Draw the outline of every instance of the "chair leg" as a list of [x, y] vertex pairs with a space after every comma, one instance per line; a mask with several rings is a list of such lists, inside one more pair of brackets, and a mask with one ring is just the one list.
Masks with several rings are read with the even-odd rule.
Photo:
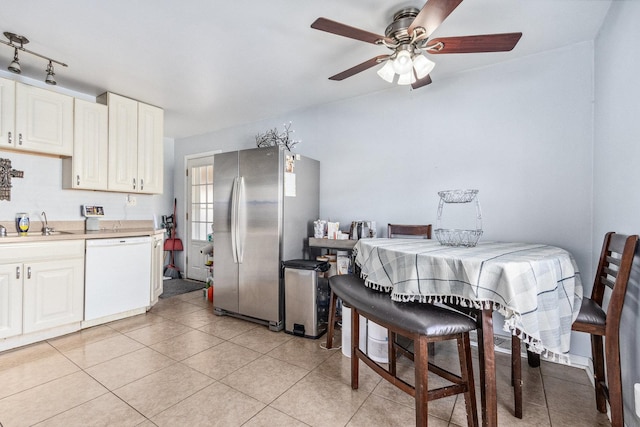
[[604, 365], [603, 342], [602, 336], [596, 335], [591, 335], [591, 340], [594, 370], [594, 379], [596, 403], [597, 410], [602, 413], [606, 413], [607, 409], [606, 400], [606, 393], [603, 385], [605, 384], [605, 369]]
[[351, 386], [354, 390], [358, 389], [359, 385], [359, 359], [357, 353], [359, 349], [359, 320], [360, 316], [358, 311], [353, 307], [351, 309], [351, 328], [352, 326], [351, 335]]
[[397, 370], [396, 362], [397, 360], [397, 349], [395, 344], [397, 337], [395, 332], [388, 330], [388, 355], [389, 371], [391, 375], [396, 376]]
[[421, 336], [414, 341], [414, 345], [415, 393], [416, 415], [416, 426], [421, 426], [426, 427], [428, 424], [428, 366], [429, 360], [427, 339], [426, 336]]
[[475, 386], [473, 373], [471, 347], [468, 333], [460, 335], [457, 340], [460, 363], [461, 378], [467, 385], [467, 390], [464, 394], [467, 417], [467, 423], [469, 427], [478, 427], [477, 403], [476, 401]]
[[515, 417], [522, 419], [523, 415], [522, 402], [522, 369], [521, 346], [521, 339], [512, 334], [511, 341], [511, 352], [512, 356], [511, 373], [511, 380], [514, 391], [514, 413]]
[[621, 375], [620, 364], [619, 343], [617, 337], [605, 337], [606, 355], [606, 370], [607, 384], [611, 416], [611, 423], [612, 427], [624, 427], [624, 422], [623, 405]]
[[334, 328], [335, 324], [335, 319], [337, 300], [337, 296], [332, 290], [331, 293], [329, 308], [329, 312], [328, 327], [326, 341], [326, 348], [331, 349], [333, 345]]

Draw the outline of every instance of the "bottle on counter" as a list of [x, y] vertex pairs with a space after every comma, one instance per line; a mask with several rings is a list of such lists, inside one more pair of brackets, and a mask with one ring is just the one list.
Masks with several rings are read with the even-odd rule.
[[22, 235], [26, 235], [29, 229], [30, 223], [29, 217], [27, 213], [17, 213], [16, 216], [16, 228], [18, 233]]

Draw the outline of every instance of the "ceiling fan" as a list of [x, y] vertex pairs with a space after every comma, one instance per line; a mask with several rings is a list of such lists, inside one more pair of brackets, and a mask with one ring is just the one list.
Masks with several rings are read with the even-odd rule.
[[404, 8], [395, 13], [391, 24], [386, 28], [384, 36], [376, 34], [321, 17], [314, 21], [311, 28], [378, 45], [383, 45], [392, 51], [389, 55], [379, 55], [329, 78], [338, 81], [345, 79], [381, 63], [386, 63], [377, 71], [381, 78], [392, 83], [398, 74], [397, 84], [410, 85], [415, 89], [430, 84], [432, 80], [429, 74], [436, 65], [423, 54], [443, 54], [511, 51], [521, 38], [522, 32], [437, 38], [429, 39], [431, 35], [463, 0], [428, 0], [421, 10], [413, 7]]

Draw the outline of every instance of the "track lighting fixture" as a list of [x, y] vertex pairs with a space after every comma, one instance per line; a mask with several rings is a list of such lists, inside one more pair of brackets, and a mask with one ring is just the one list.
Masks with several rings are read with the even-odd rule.
[[30, 42], [26, 37], [9, 32], [4, 32], [4, 35], [9, 41], [0, 40], [1, 43], [15, 49], [14, 50], [14, 56], [13, 60], [8, 67], [8, 70], [19, 75], [21, 72], [21, 67], [19, 61], [18, 54], [18, 50], [28, 53], [46, 60], [49, 62], [46, 71], [46, 76], [45, 83], [52, 85], [56, 85], [57, 83], [54, 77], [55, 75], [53, 67], [53, 63], [66, 67], [69, 65], [29, 50], [24, 48], [25, 43], [26, 44]]

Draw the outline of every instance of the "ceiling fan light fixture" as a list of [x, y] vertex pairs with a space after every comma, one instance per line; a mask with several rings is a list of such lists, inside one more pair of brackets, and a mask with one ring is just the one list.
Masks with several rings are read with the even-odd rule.
[[434, 69], [435, 63], [422, 54], [419, 54], [413, 57], [413, 68], [415, 72], [418, 79], [421, 79], [425, 77]]
[[383, 66], [377, 71], [377, 73], [381, 78], [389, 83], [393, 83], [393, 81], [395, 77], [395, 73], [394, 69], [393, 62], [392, 60], [387, 60]]
[[398, 85], [407, 85], [412, 84], [416, 82], [416, 78], [412, 70], [410, 69], [409, 71], [405, 73], [400, 75], [398, 79]]
[[411, 55], [408, 50], [402, 49], [398, 51], [398, 52], [393, 62], [393, 66], [394, 70], [397, 74], [401, 75], [405, 74], [411, 70], [413, 66]]

